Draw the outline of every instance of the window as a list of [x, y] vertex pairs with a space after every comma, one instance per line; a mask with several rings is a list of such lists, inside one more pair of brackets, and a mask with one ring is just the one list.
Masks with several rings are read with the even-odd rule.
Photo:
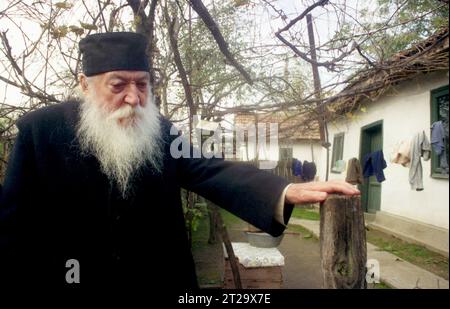
[[279, 160], [289, 160], [293, 158], [293, 149], [291, 148], [280, 148], [279, 151]]
[[334, 135], [333, 144], [332, 157], [331, 172], [336, 173], [342, 173], [343, 169], [343, 165], [336, 164], [338, 161], [343, 159], [344, 136], [344, 133], [339, 133]]
[[[431, 91], [431, 122], [432, 124], [437, 121], [442, 121], [444, 128], [445, 136], [444, 140], [447, 158], [447, 162], [450, 162], [449, 159], [449, 85]], [[439, 178], [448, 178], [448, 170], [441, 168], [440, 163], [440, 158], [433, 149], [432, 154], [431, 161], [431, 165], [432, 169], [431, 171], [432, 177]]]

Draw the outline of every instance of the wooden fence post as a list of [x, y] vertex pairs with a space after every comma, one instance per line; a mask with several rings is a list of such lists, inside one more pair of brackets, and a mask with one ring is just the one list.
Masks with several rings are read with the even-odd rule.
[[348, 196], [332, 194], [320, 205], [320, 245], [321, 261], [324, 283], [324, 288], [333, 289], [367, 289], [366, 276], [366, 262], [367, 258], [366, 243], [366, 237], [364, 221], [364, 213], [361, 207], [361, 201], [360, 196]]

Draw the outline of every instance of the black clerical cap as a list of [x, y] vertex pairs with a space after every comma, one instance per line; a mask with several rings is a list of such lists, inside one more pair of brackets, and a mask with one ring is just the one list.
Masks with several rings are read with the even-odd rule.
[[79, 44], [80, 50], [82, 54], [82, 65], [83, 73], [87, 76], [91, 76], [107, 72], [120, 70], [149, 71], [148, 57], [146, 51], [148, 41], [144, 35], [132, 32], [109, 32], [107, 33], [100, 33], [89, 35], [82, 39]]

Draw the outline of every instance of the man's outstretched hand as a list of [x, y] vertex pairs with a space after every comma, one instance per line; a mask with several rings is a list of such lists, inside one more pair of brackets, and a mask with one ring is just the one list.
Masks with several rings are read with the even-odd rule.
[[285, 199], [286, 202], [292, 204], [311, 203], [320, 202], [324, 201], [327, 197], [329, 193], [339, 193], [347, 195], [359, 195], [360, 191], [350, 184], [342, 180], [333, 180], [325, 182], [317, 182], [301, 183], [293, 184], [289, 186], [286, 192]]

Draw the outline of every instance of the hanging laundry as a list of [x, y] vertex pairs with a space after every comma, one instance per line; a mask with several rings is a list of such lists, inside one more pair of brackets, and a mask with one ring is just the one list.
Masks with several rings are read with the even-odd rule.
[[345, 171], [346, 167], [346, 162], [343, 160], [337, 160], [335, 163], [334, 167], [332, 169], [333, 172], [337, 172], [341, 173]]
[[423, 171], [422, 167], [421, 158], [425, 161], [429, 161], [431, 154], [431, 146], [429, 141], [424, 131], [415, 135], [412, 141], [411, 146], [411, 161], [409, 175], [409, 181], [412, 189], [418, 191], [423, 190]]
[[301, 176], [302, 174], [302, 165], [301, 161], [295, 158], [293, 158], [292, 163], [292, 174], [295, 176]]
[[362, 169], [359, 160], [356, 158], [351, 158], [348, 162], [347, 176], [346, 177], [345, 181], [354, 185], [363, 183], [363, 178]]
[[411, 159], [410, 156], [411, 145], [411, 141], [401, 141], [400, 143], [395, 146], [393, 152], [391, 162], [393, 163], [400, 164], [405, 167], [408, 167]]
[[314, 162], [309, 162], [305, 160], [303, 163], [302, 168], [302, 179], [306, 181], [310, 181], [314, 180], [317, 170], [316, 166]]
[[439, 159], [439, 167], [448, 173], [449, 166], [448, 165], [447, 159], [447, 155], [445, 143], [445, 130], [442, 121], [437, 121], [432, 124], [431, 129], [431, 144], [436, 155], [438, 155]]
[[385, 180], [384, 172], [383, 171], [387, 166], [382, 150], [372, 152], [365, 155], [364, 159], [364, 163], [363, 174], [365, 178], [375, 175], [378, 182], [381, 182]]

